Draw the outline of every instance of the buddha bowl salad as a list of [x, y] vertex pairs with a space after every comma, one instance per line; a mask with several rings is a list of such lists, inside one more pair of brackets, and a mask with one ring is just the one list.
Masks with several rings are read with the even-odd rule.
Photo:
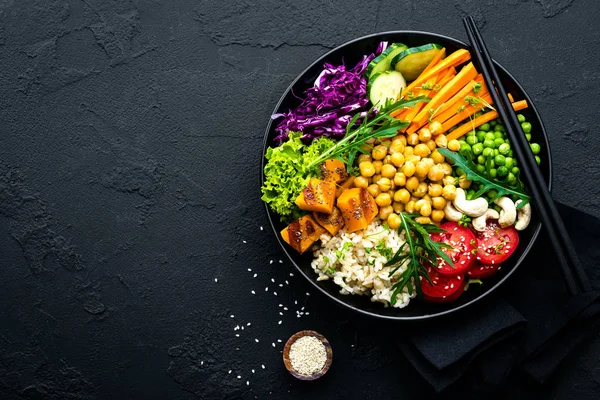
[[[483, 78], [472, 63], [469, 51], [462, 49], [446, 55], [446, 49], [434, 43], [412, 48], [399, 43], [382, 42], [375, 51], [353, 66], [324, 64], [323, 70], [296, 109], [272, 116], [276, 123], [276, 146], [267, 148], [262, 198], [287, 226], [280, 233], [283, 240], [298, 253], [313, 252], [312, 264], [317, 280], [331, 280], [340, 286], [342, 294], [367, 295], [372, 301], [401, 308], [416, 296], [425, 301], [442, 303], [456, 300], [469, 284], [494, 275], [515, 250], [519, 241], [519, 232], [528, 226], [531, 214], [529, 198], [519, 177], [519, 169]], [[523, 133], [530, 139], [531, 124], [519, 113]], [[528, 107], [526, 100], [513, 101], [513, 108], [518, 111]], [[539, 164], [540, 145], [532, 142], [530, 146]]]

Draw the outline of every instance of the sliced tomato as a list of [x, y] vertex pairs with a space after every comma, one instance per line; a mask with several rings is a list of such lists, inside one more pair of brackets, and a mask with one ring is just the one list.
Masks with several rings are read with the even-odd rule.
[[467, 273], [467, 277], [474, 279], [481, 279], [490, 277], [496, 273], [500, 268], [500, 264], [485, 264], [475, 263], [469, 270]]
[[486, 226], [485, 230], [481, 232], [477, 232], [476, 237], [477, 246], [476, 259], [479, 263], [484, 264], [496, 265], [505, 261], [510, 257], [517, 247], [519, 242], [519, 238], [517, 230], [512, 226], [505, 228], [501, 228], [495, 220], [488, 220]]
[[476, 242], [474, 233], [469, 228], [460, 226], [455, 222], [448, 222], [439, 226], [447, 232], [430, 234], [433, 241], [449, 244], [453, 249], [442, 249], [446, 253], [453, 262], [453, 267], [442, 259], [438, 257], [438, 267], [437, 272], [444, 275], [450, 275], [454, 276], [464, 274], [471, 268], [475, 261], [474, 251]]
[[457, 299], [462, 293], [466, 284], [464, 276], [460, 275], [452, 276], [439, 274], [433, 267], [429, 266], [428, 268], [428, 272], [433, 285], [429, 283], [425, 278], [421, 279], [421, 287], [423, 295], [423, 299], [430, 302], [441, 303], [451, 302]]

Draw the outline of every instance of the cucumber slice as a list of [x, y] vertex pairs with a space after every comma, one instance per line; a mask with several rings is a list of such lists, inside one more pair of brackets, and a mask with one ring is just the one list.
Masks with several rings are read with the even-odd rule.
[[368, 65], [365, 74], [365, 76], [369, 79], [377, 73], [380, 73], [392, 69], [390, 65], [393, 58], [409, 47], [401, 43], [394, 43], [389, 46], [384, 52], [372, 60]]
[[406, 81], [400, 72], [394, 71], [384, 71], [384, 72], [376, 74], [370, 79], [368, 86], [368, 92], [371, 103], [376, 107], [380, 105], [384, 105], [387, 99], [394, 101], [398, 100], [402, 91], [406, 86]]
[[417, 78], [423, 71], [435, 56], [443, 47], [436, 44], [427, 44], [422, 46], [407, 49], [394, 57], [391, 62], [391, 68], [401, 73], [407, 81], [411, 81]]

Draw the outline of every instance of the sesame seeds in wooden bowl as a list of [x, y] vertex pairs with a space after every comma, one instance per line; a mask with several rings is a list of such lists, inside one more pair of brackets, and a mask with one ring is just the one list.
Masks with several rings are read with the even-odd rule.
[[286, 343], [283, 350], [283, 360], [287, 370], [295, 377], [301, 380], [310, 381], [315, 380], [323, 376], [328, 370], [332, 361], [332, 350], [331, 346], [326, 338], [317, 332], [309, 330], [303, 330], [290, 337]]

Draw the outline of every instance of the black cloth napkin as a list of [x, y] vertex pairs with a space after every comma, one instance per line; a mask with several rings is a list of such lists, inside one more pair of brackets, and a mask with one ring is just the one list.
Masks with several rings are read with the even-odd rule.
[[571, 354], [584, 340], [600, 329], [600, 292], [598, 286], [600, 271], [600, 219], [564, 205], [556, 203], [577, 252], [594, 289], [590, 292], [572, 297], [568, 293], [551, 245], [543, 230], [524, 263], [519, 269], [500, 289], [477, 304], [444, 318], [411, 326], [408, 338], [400, 343], [401, 349], [417, 371], [439, 392], [460, 380], [467, 380], [473, 389], [487, 391], [498, 387], [512, 374], [523, 374], [540, 383], [545, 382], [557, 368], [567, 355]]

